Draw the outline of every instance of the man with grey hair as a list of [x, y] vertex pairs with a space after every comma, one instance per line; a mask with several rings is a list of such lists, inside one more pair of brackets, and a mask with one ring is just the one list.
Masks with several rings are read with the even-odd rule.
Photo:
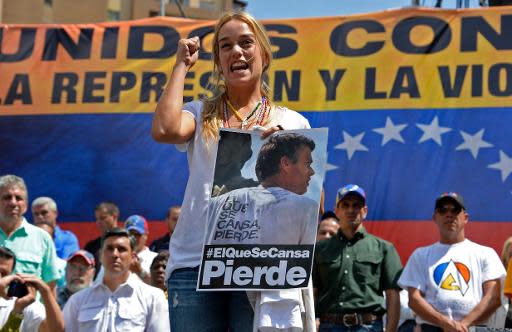
[[54, 244], [47, 232], [35, 226], [28, 223], [24, 217], [27, 210], [28, 193], [24, 180], [18, 176], [12, 175], [0, 176], [0, 245], [4, 246], [12, 250], [17, 255], [17, 263], [14, 270], [15, 273], [23, 273], [36, 275], [48, 284], [53, 291], [55, 287], [55, 282], [60, 276], [55, 262], [57, 257]]
[[45, 224], [53, 228], [53, 238], [56, 249], [57, 256], [62, 259], [66, 259], [73, 253], [79, 250], [79, 243], [77, 237], [71, 231], [63, 230], [57, 225], [58, 210], [56, 202], [51, 197], [38, 197], [33, 201], [31, 206], [32, 210], [33, 220], [35, 225], [41, 224]]

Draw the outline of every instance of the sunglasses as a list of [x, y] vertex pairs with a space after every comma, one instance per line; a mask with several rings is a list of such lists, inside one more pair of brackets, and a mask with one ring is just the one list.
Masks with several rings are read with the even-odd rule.
[[443, 206], [436, 209], [439, 214], [445, 214], [449, 212], [453, 214], [457, 215], [463, 210], [459, 207], [453, 207]]

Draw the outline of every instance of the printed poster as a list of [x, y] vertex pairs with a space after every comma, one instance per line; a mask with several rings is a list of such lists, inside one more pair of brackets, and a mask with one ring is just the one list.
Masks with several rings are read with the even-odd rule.
[[306, 288], [310, 277], [318, 219], [319, 205], [326, 162], [326, 150], [328, 129], [279, 131], [262, 141], [259, 131], [221, 130], [210, 200], [208, 207], [208, 217], [197, 290], [256, 290]]

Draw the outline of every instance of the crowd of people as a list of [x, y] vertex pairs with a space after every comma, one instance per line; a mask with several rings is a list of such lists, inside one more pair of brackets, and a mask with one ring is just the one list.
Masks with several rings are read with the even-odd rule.
[[[149, 227], [144, 217], [137, 215], [128, 217], [122, 227], [118, 227], [119, 209], [114, 203], [102, 202], [96, 208], [96, 223], [102, 234], [99, 239], [92, 240], [81, 249], [76, 236], [72, 232], [61, 229], [57, 223], [57, 203], [49, 197], [37, 197], [31, 205], [33, 218], [29, 223], [24, 216], [28, 208], [28, 191], [24, 179], [14, 175], [2, 175], [0, 182], [0, 331], [124, 331], [130, 328], [142, 331], [169, 331], [167, 292], [164, 273], [169, 253], [159, 248], [163, 238], [155, 240], [154, 245], [158, 252], [151, 251], [146, 244]], [[170, 207], [167, 217], [169, 232], [166, 236], [171, 237], [180, 207]]]
[[[422, 331], [433, 332], [450, 331], [467, 332], [470, 326], [484, 325], [498, 309], [504, 310], [501, 321], [492, 326], [509, 327], [510, 319], [507, 315], [508, 297], [512, 297], [512, 284], [510, 256], [512, 239], [505, 241], [501, 261], [493, 249], [476, 244], [465, 238], [464, 228], [468, 220], [467, 208], [461, 195], [454, 193], [442, 193], [434, 203], [433, 220], [439, 231], [439, 241], [430, 246], [416, 249], [403, 269], [399, 256], [392, 244], [368, 233], [362, 224], [368, 212], [365, 190], [357, 185], [347, 185], [337, 191], [335, 210], [323, 213], [319, 220], [312, 276], [315, 296], [315, 314], [319, 331]], [[169, 243], [176, 227], [181, 207], [172, 206], [166, 216], [169, 232], [147, 247], [148, 224], [144, 217], [137, 215], [128, 216], [121, 229], [118, 224], [120, 213], [115, 203], [103, 202], [96, 207], [96, 222], [102, 234], [99, 240], [93, 239], [84, 248], [90, 248], [99, 243], [96, 253], [80, 248], [76, 236], [71, 232], [57, 228], [57, 203], [49, 197], [36, 198], [32, 203], [33, 221], [29, 223], [24, 217], [28, 204], [28, 191], [23, 179], [13, 175], [0, 176], [0, 330], [41, 331], [118, 331], [141, 328], [145, 331], [166, 331], [170, 330], [165, 269], [170, 256], [163, 243]], [[17, 285], [25, 290], [21, 294], [11, 289]], [[505, 283], [505, 269], [508, 265], [509, 275]], [[168, 302], [181, 300], [175, 297]]]
[[[416, 249], [404, 268], [394, 245], [367, 232], [363, 224], [368, 212], [366, 192], [359, 185], [346, 185], [337, 192], [334, 211], [321, 215], [311, 278], [315, 304], [313, 324], [288, 326], [286, 320], [291, 313], [274, 306], [264, 327], [254, 325], [254, 310], [245, 291], [196, 291], [207, 216], [207, 206], [211, 194], [219, 127], [261, 131], [261, 138], [274, 137], [281, 130], [310, 128], [309, 122], [299, 113], [271, 103], [266, 77], [272, 58], [271, 44], [262, 26], [246, 13], [228, 13], [218, 21], [212, 40], [213, 65], [211, 97], [183, 105], [183, 93], [186, 75], [198, 59], [201, 46], [199, 37], [179, 40], [173, 72], [154, 113], [152, 137], [159, 142], [175, 144], [189, 156], [190, 176], [181, 207], [170, 207], [167, 217], [169, 233], [147, 246], [149, 228], [145, 217], [138, 215], [129, 216], [120, 228], [120, 209], [111, 201], [98, 204], [95, 211], [96, 224], [102, 235], [89, 242], [81, 250], [75, 235], [57, 226], [58, 209], [55, 201], [47, 197], [36, 198], [31, 205], [34, 218], [30, 223], [24, 218], [28, 205], [28, 191], [23, 179], [14, 175], [0, 176], [0, 331], [193, 331], [245, 332], [252, 331], [308, 331], [379, 332], [384, 331], [467, 332], [471, 326], [483, 325], [501, 305], [502, 281], [505, 277], [505, 264], [492, 249], [476, 244], [465, 238], [464, 228], [468, 220], [467, 207], [460, 194], [443, 192], [435, 201], [432, 218], [439, 231], [439, 241], [430, 246]], [[315, 145], [308, 143], [309, 147], [279, 158], [271, 180], [288, 171], [287, 186], [279, 185], [290, 195], [292, 183], [301, 183], [306, 185], [296, 189], [296, 195], [305, 193], [312, 173], [310, 155]], [[276, 182], [264, 178], [256, 190], [267, 193], [275, 190]], [[512, 297], [512, 279], [503, 293]], [[298, 157], [300, 151], [309, 153], [309, 158]], [[511, 250], [506, 245], [507, 259]]]

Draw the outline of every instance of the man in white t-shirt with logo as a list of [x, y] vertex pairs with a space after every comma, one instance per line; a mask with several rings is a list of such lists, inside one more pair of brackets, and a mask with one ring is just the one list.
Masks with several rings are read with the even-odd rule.
[[409, 306], [417, 315], [417, 323], [421, 325], [422, 332], [467, 332], [470, 326], [485, 325], [486, 321], [500, 305], [500, 281], [505, 277], [505, 271], [496, 252], [491, 248], [477, 244], [465, 238], [464, 228], [468, 221], [468, 215], [462, 196], [456, 193], [451, 192], [440, 195], [436, 200], [433, 219], [439, 230], [440, 240], [432, 245], [416, 249], [409, 259], [398, 282], [402, 288], [408, 289], [409, 295]]

